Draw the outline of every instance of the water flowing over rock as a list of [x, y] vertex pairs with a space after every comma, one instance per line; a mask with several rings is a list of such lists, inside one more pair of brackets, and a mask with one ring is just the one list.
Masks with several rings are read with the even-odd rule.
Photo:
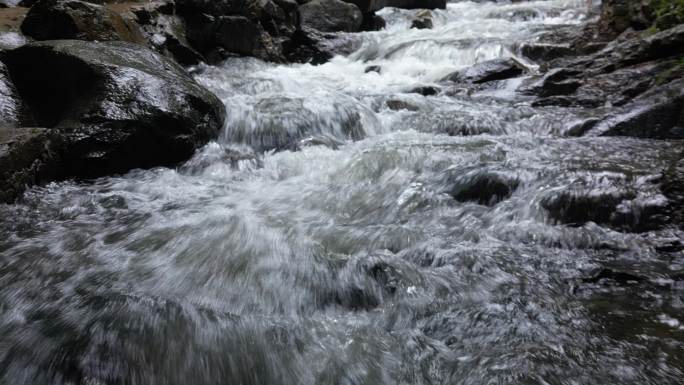
[[223, 121], [225, 107], [210, 93], [198, 84], [177, 65], [152, 51], [141, 46], [122, 42], [99, 43], [69, 40], [29, 44], [8, 53], [4, 59], [19, 92], [29, 106], [38, 125], [59, 131], [65, 142], [64, 159], [65, 175], [92, 177], [117, 172], [124, 172], [134, 168], [173, 164], [190, 157], [195, 149], [217, 135]]

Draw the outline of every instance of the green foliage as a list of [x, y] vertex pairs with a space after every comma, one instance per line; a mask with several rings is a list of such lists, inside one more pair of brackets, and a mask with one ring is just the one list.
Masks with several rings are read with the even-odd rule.
[[684, 0], [655, 0], [653, 3], [653, 9], [656, 17], [655, 26], [658, 30], [662, 30], [667, 29], [684, 22]]
[[655, 8], [656, 16], [661, 17], [670, 14], [677, 16], [680, 20], [684, 20], [684, 0], [660, 0], [656, 2]]

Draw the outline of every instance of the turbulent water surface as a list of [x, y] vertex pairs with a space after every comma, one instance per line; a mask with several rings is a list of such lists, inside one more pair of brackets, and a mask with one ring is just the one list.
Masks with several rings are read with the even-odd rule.
[[[664, 201], [654, 181], [679, 150], [671, 143], [620, 138], [567, 138], [562, 134], [587, 112], [556, 108], [535, 108], [514, 91], [521, 79], [502, 82], [493, 90], [471, 93], [443, 85], [438, 95], [424, 96], [410, 91], [434, 85], [451, 72], [488, 59], [515, 56], [516, 43], [533, 40], [546, 30], [585, 23], [585, 1], [555, 0], [508, 4], [457, 2], [433, 13], [434, 30], [408, 29], [414, 11], [384, 9], [387, 30], [340, 36], [349, 53], [323, 65], [274, 65], [250, 59], [229, 59], [223, 66], [198, 68], [197, 78], [220, 96], [230, 112], [222, 135], [178, 168], [137, 171], [88, 183], [66, 182], [30, 190], [20, 204], [0, 207], [0, 383], [13, 385], [68, 384], [200, 385], [205, 384], [680, 384], [684, 375], [684, 305], [681, 282], [670, 278], [684, 267], [682, 254], [663, 252], [663, 245], [682, 236], [674, 230], [631, 232], [589, 221], [561, 224], [550, 214], [548, 201], [580, 190], [587, 194], [629, 197], [620, 207], [633, 222], [638, 208]], [[649, 282], [605, 286], [590, 278], [603, 268], [641, 272]], [[494, 186], [496, 194], [483, 198], [469, 191]], [[380, 73], [364, 71], [371, 65], [381, 66]]]

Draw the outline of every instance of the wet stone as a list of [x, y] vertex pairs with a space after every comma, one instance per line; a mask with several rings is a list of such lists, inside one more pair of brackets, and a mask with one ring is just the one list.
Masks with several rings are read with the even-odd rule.
[[483, 205], [491, 206], [509, 198], [519, 186], [520, 182], [516, 177], [501, 173], [476, 171], [456, 178], [456, 181], [450, 191], [450, 195], [456, 200], [460, 202], [474, 202]]

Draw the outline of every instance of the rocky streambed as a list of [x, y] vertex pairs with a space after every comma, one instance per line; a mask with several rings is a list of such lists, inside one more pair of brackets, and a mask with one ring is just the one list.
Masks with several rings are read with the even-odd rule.
[[92, 3], [44, 0], [0, 8], [0, 171], [0, 301], [0, 384], [41, 384], [679, 384], [684, 373], [683, 137], [684, 133], [684, 9], [678, 1], [598, 1], [562, 0], [506, 2], [464, 1], [172, 1]]

